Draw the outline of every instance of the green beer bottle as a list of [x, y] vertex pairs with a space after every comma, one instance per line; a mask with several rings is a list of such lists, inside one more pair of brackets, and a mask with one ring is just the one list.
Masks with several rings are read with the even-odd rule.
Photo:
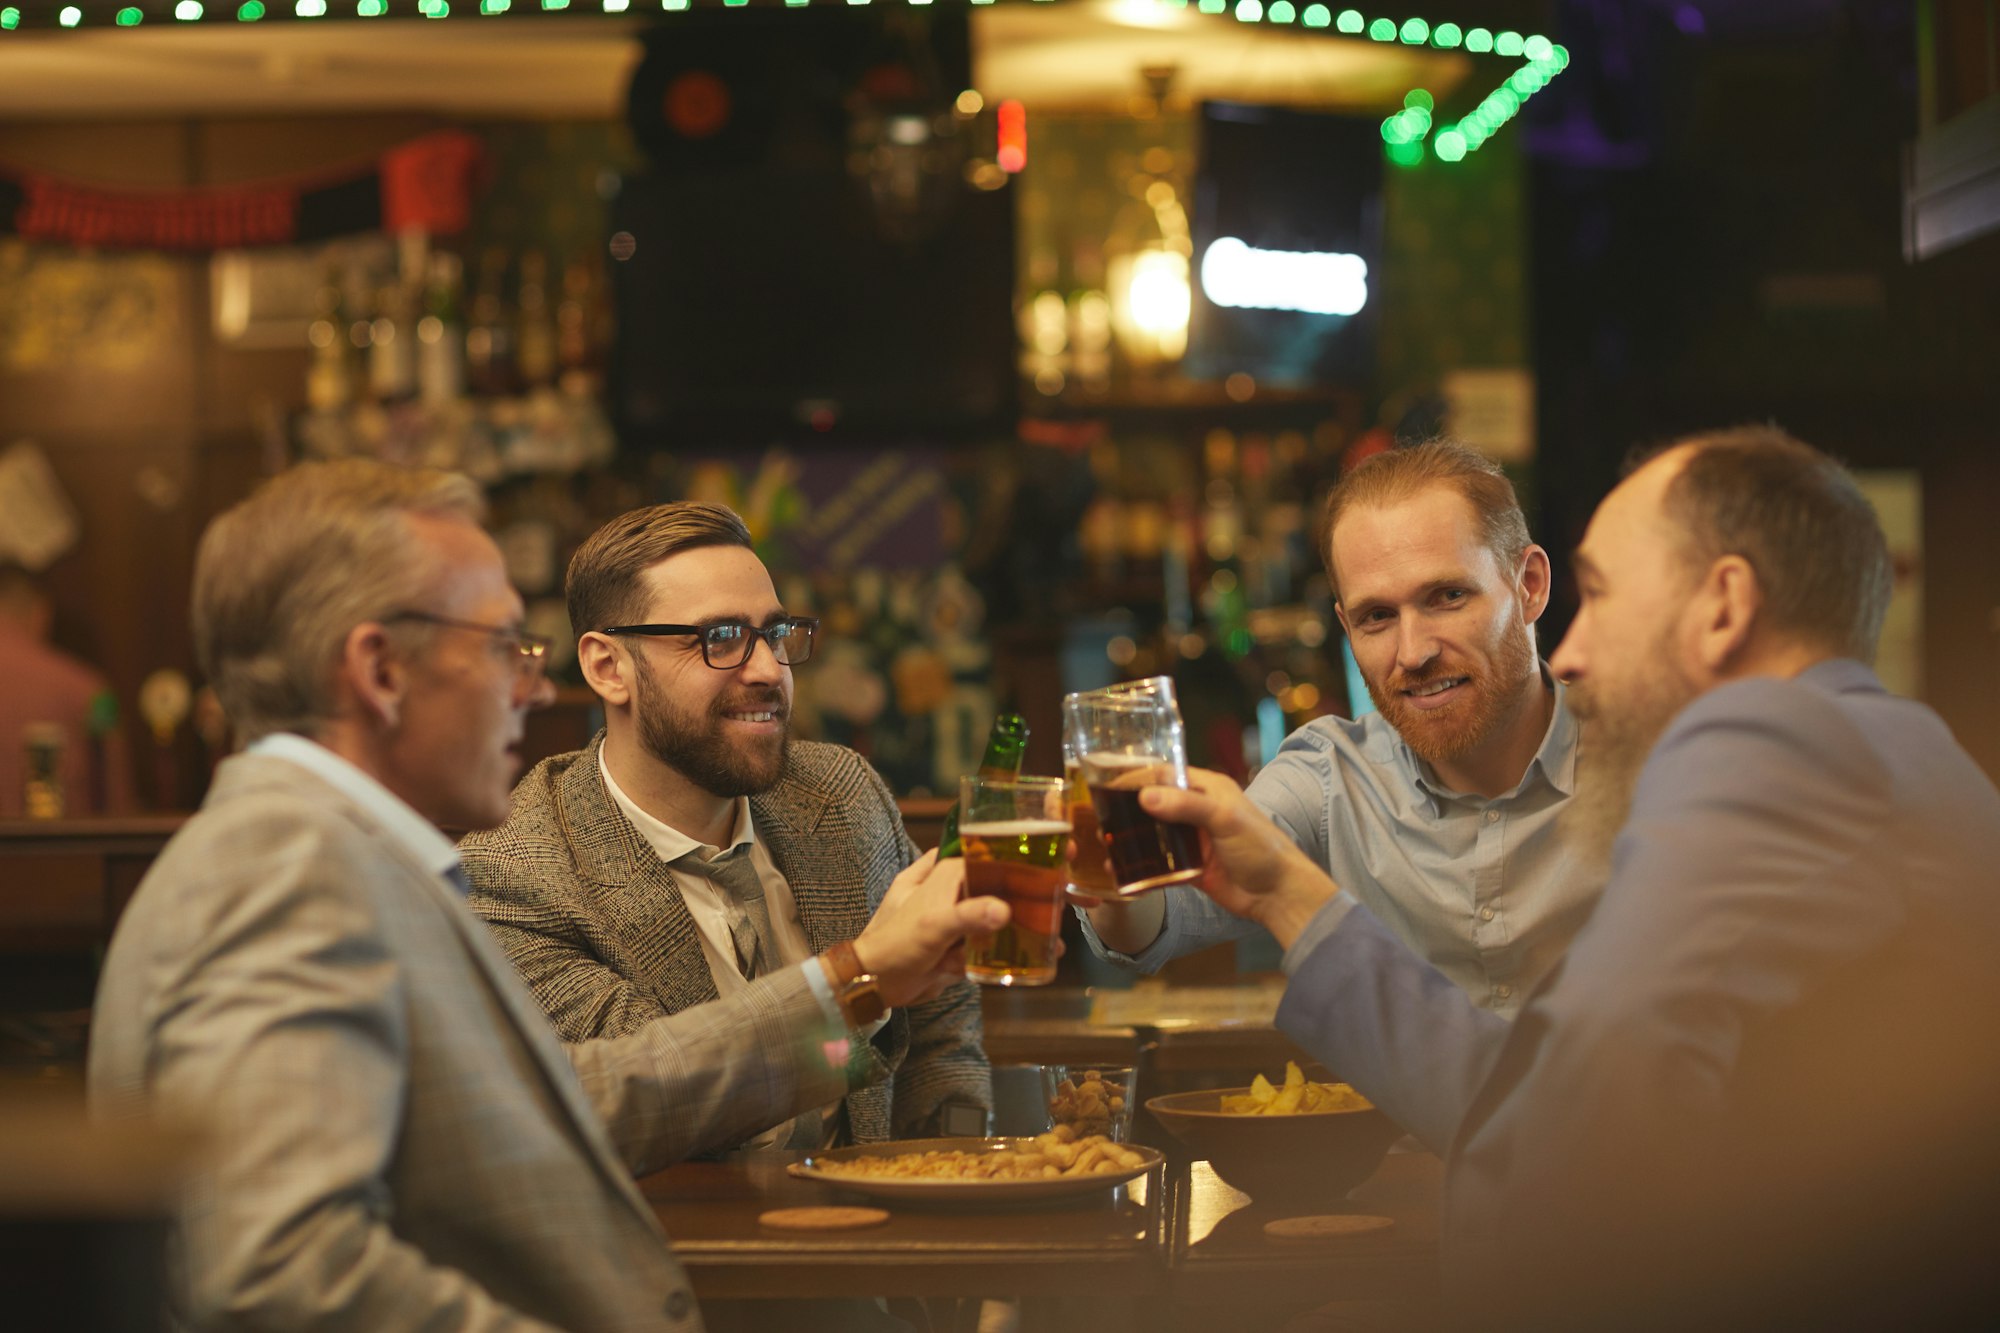
[[[995, 719], [976, 775], [983, 778], [1005, 778], [1018, 776], [1022, 767], [1029, 729], [1024, 718], [1015, 713], [1001, 713]], [[959, 829], [960, 806], [955, 801], [946, 813], [939, 848], [939, 859], [961, 855]]]

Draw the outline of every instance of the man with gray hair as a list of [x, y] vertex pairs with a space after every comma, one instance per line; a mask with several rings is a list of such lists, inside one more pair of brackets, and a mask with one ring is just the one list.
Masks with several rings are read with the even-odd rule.
[[1446, 1326], [1552, 1329], [1989, 1328], [2000, 1303], [2000, 1140], [2000, 892], [2000, 795], [1931, 710], [1888, 694], [1869, 669], [1890, 589], [1886, 543], [1866, 500], [1837, 463], [1775, 430], [1761, 427], [1686, 439], [1638, 468], [1597, 509], [1576, 558], [1583, 607], [1552, 662], [1600, 738], [1590, 782], [1619, 826], [1610, 880], [1589, 922], [1513, 1026], [1475, 1008], [1303, 856], [1220, 775], [1201, 774], [1196, 793], [1150, 788], [1141, 800], [1156, 815], [1202, 824], [1217, 856], [1204, 887], [1221, 905], [1265, 923], [1288, 948], [1279, 1025], [1447, 1159]]
[[[842, 1036], [801, 971], [775, 973], [721, 1002], [697, 1025], [664, 1018], [620, 1039], [563, 1046], [463, 898], [464, 874], [446, 829], [486, 828], [504, 818], [526, 712], [548, 700], [543, 641], [522, 631], [522, 608], [466, 478], [357, 461], [299, 466], [211, 523], [197, 552], [192, 615], [200, 660], [249, 750], [224, 762], [202, 808], [168, 844], [121, 919], [102, 973], [89, 1066], [90, 1104], [103, 1120], [151, 1116], [197, 1130], [207, 1143], [176, 1220], [174, 1323], [188, 1328], [688, 1330], [702, 1326], [688, 1283], [632, 1178], [830, 1101], [877, 1074], [865, 1058], [844, 1058]], [[852, 944], [884, 1005], [920, 1003], [962, 976], [958, 939], [1005, 922], [986, 900], [957, 903], [963, 872], [924, 859], [895, 880], [887, 910]]]

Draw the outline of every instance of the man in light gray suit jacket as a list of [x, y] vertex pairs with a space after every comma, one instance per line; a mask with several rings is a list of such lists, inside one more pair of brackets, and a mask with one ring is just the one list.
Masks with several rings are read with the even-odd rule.
[[1686, 440], [1639, 469], [1598, 508], [1576, 558], [1583, 606], [1552, 662], [1593, 727], [1593, 784], [1579, 786], [1616, 839], [1610, 884], [1564, 960], [1510, 1028], [1401, 946], [1369, 910], [1338, 889], [1220, 775], [1203, 775], [1200, 794], [1153, 789], [1141, 798], [1156, 814], [1203, 823], [1219, 856], [1204, 886], [1222, 905], [1265, 922], [1288, 948], [1280, 1026], [1446, 1158], [1445, 1326], [1535, 1330], [1993, 1328], [2000, 1303], [2000, 880], [2000, 794], [1927, 707], [1888, 694], [1868, 669], [1890, 590], [1887, 548], [1867, 501], [1836, 463], [1774, 430], [1757, 428]]
[[[632, 1177], [838, 1098], [877, 1072], [865, 1058], [841, 1059], [843, 1030], [800, 970], [771, 973], [689, 1021], [665, 1018], [618, 1040], [563, 1046], [463, 898], [455, 847], [439, 830], [487, 827], [504, 817], [526, 710], [547, 700], [542, 641], [526, 634], [497, 548], [479, 527], [480, 495], [466, 478], [355, 461], [295, 468], [210, 525], [197, 556], [193, 613], [200, 659], [250, 751], [224, 763], [204, 807], [169, 844], [121, 920], [103, 971], [89, 1071], [92, 1110], [106, 1120], [149, 1115], [193, 1128], [208, 1141], [177, 1219], [175, 1323], [191, 1328], [687, 1330], [701, 1325], [688, 1284]], [[896, 880], [886, 912], [850, 946], [859, 978], [829, 968], [821, 986], [856, 984], [890, 1006], [923, 1001], [963, 975], [956, 939], [1005, 920], [985, 899], [959, 905], [960, 872], [924, 860]]]
[[[506, 823], [461, 842], [474, 909], [484, 917], [564, 1038], [625, 1036], [664, 1014], [694, 1012], [773, 970], [803, 967], [861, 931], [915, 851], [886, 785], [861, 756], [845, 748], [790, 739], [793, 669], [810, 657], [818, 622], [786, 611], [740, 517], [723, 506], [683, 501], [633, 510], [601, 526], [574, 553], [564, 585], [583, 677], [604, 703], [606, 730], [587, 748], [543, 761], [518, 784]], [[982, 1134], [992, 1095], [976, 985], [961, 981], [935, 1000], [911, 1006], [852, 1034], [858, 1053], [892, 1078], [856, 1089], [843, 1103], [759, 1130], [752, 1144], [801, 1148], [939, 1134]]]

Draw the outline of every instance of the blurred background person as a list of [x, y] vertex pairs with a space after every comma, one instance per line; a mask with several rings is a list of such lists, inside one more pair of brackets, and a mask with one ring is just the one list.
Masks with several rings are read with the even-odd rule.
[[0, 701], [0, 818], [124, 813], [133, 807], [128, 754], [119, 729], [117, 700], [100, 671], [52, 645], [53, 604], [40, 578], [17, 565], [0, 564]]

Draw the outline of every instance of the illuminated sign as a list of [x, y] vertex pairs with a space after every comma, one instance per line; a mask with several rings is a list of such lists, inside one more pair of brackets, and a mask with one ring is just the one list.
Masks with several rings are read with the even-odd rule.
[[1208, 300], [1217, 306], [1291, 311], [1310, 314], [1352, 316], [1362, 309], [1368, 298], [1366, 261], [1358, 255], [1343, 253], [1301, 252], [1256, 249], [1233, 237], [1224, 237], [1213, 242], [1204, 253], [1200, 269], [1201, 287]]

